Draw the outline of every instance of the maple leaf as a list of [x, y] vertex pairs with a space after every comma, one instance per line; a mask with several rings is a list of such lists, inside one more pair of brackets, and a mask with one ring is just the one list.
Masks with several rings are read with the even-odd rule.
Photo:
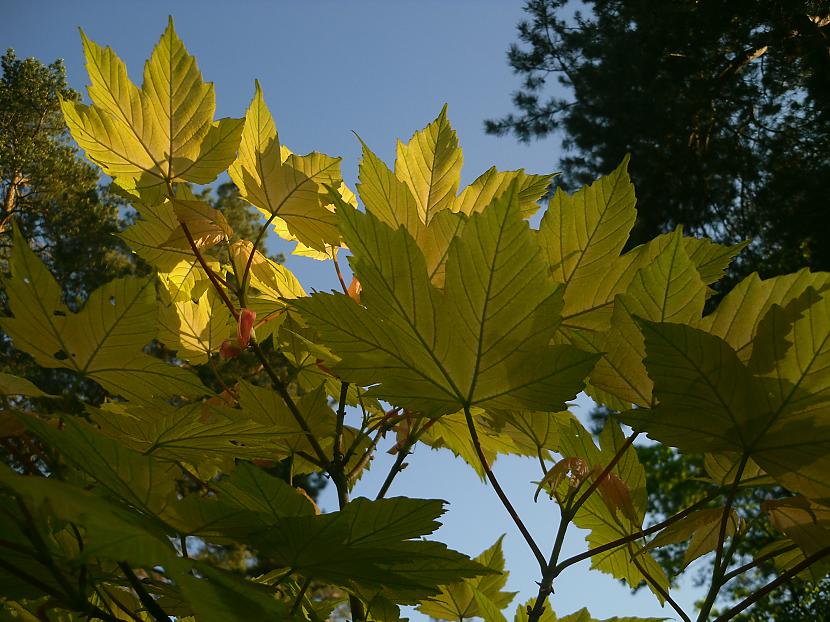
[[174, 181], [188, 181], [202, 184], [212, 182], [233, 160], [243, 128], [241, 119], [214, 119], [215, 97], [213, 85], [203, 81], [195, 61], [176, 34], [172, 18], [144, 68], [144, 80], [141, 90], [130, 81], [124, 64], [110, 48], [102, 48], [82, 34], [85, 55], [90, 81], [89, 94], [93, 104], [89, 106], [69, 101], [61, 101], [61, 107], [72, 136], [90, 158], [112, 177], [121, 188], [150, 204], [159, 202]]
[[515, 183], [510, 191], [484, 211], [474, 216], [450, 247], [444, 290], [437, 289], [430, 281], [423, 255], [405, 229], [392, 230], [373, 216], [342, 207], [338, 211], [344, 237], [353, 254], [351, 263], [362, 285], [361, 306], [343, 294], [317, 294], [293, 303], [310, 325], [319, 330], [325, 342], [341, 359], [335, 369], [345, 380], [372, 387], [368, 394], [417, 410], [440, 416], [470, 406], [557, 410], [578, 391], [597, 357], [568, 346], [548, 346], [557, 326], [561, 301], [559, 288], [548, 278], [546, 267], [528, 226], [520, 217]]

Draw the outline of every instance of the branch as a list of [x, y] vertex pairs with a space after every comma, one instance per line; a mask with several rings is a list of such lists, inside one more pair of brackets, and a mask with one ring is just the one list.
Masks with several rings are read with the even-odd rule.
[[285, 403], [300, 427], [307, 436], [308, 440], [318, 459], [323, 464], [327, 464], [328, 460], [326, 455], [299, 409], [289, 394], [285, 385], [276, 374], [261, 349], [258, 343], [252, 341], [251, 346], [267, 374], [271, 380], [274, 387]]
[[143, 584], [138, 578], [130, 567], [126, 562], [118, 562], [118, 566], [122, 571], [149, 614], [158, 622], [170, 622], [170, 618], [146, 590]]
[[547, 568], [547, 564], [543, 554], [500, 485], [492, 471], [486, 457], [483, 452], [469, 405], [464, 407], [465, 417], [471, 438], [480, 462], [485, 473], [500, 500], [523, 536], [544, 573]]
[[794, 577], [820, 559], [830, 554], [830, 546], [821, 549], [806, 558], [782, 574], [777, 578], [718, 617], [714, 622], [726, 622], [734, 617], [790, 579]]
[[698, 622], [703, 622], [709, 615], [721, 586], [724, 574], [731, 558], [731, 547], [730, 554], [724, 556], [724, 545], [727, 527], [729, 521], [732, 505], [737, 495], [742, 475], [749, 458], [749, 454], [744, 454], [737, 468], [734, 479], [727, 497], [722, 516], [720, 526], [713, 573], [709, 590], [698, 615]]
[[724, 585], [732, 579], [747, 571], [752, 569], [773, 558], [779, 555], [793, 550], [798, 548], [796, 544], [792, 544], [781, 548], [776, 549], [745, 564], [744, 565], [725, 574], [721, 580], [721, 585]]

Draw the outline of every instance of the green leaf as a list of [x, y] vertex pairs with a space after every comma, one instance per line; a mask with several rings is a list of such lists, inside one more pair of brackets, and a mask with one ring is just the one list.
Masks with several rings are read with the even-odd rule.
[[[687, 567], [694, 560], [716, 549], [720, 540], [720, 530], [724, 515], [724, 508], [712, 508], [693, 512], [662, 530], [646, 545], [645, 550], [683, 542], [691, 539], [684, 555], [683, 568]], [[726, 523], [725, 537], [732, 537], [740, 527], [740, 518], [733, 508]]]
[[738, 354], [740, 360], [746, 363], [751, 357], [753, 340], [760, 323], [774, 304], [783, 305], [789, 301], [800, 296], [810, 287], [820, 293], [830, 285], [830, 273], [811, 273], [807, 268], [796, 273], [762, 280], [755, 273], [745, 278], [724, 297], [714, 312], [704, 318], [697, 326], [724, 339]]
[[[567, 195], [561, 189], [557, 189], [540, 224], [539, 233], [540, 243], [556, 280], [567, 285], [577, 301], [583, 288], [605, 276], [609, 263], [620, 255], [636, 217], [634, 190], [627, 172], [627, 156], [620, 166], [611, 174], [583, 188], [573, 195]], [[566, 309], [570, 306], [569, 301], [571, 295], [566, 288]]]
[[[442, 417], [433, 424], [419, 437], [419, 441], [435, 449], [447, 448], [473, 468], [482, 480], [486, 477], [476, 450], [471, 440], [464, 412], [456, 412]], [[490, 464], [494, 462], [499, 454], [512, 454], [535, 455], [536, 447], [524, 449], [512, 440], [510, 436], [497, 432], [482, 415], [479, 409], [474, 409], [473, 414], [476, 420], [480, 444], [485, 456]]]
[[465, 406], [512, 408], [517, 406], [540, 410], [555, 410], [576, 394], [596, 357], [567, 346], [548, 347], [558, 322], [559, 290], [547, 276], [546, 268], [528, 226], [520, 217], [515, 188], [484, 212], [475, 215], [451, 245], [444, 291], [431, 285], [423, 257], [410, 236], [402, 228], [395, 232], [372, 216], [340, 207], [341, 228], [353, 254], [352, 263], [363, 287], [360, 307], [345, 295], [319, 294], [294, 302], [308, 322], [322, 334], [325, 342], [343, 359], [336, 367], [342, 378], [364, 386], [383, 383], [370, 389], [370, 395], [435, 415], [447, 414]]
[[94, 482], [107, 495], [124, 502], [151, 517], [161, 512], [175, 495], [177, 471], [173, 465], [162, 463], [152, 457], [135, 452], [123, 446], [118, 442], [100, 434], [87, 424], [82, 423], [71, 417], [65, 418], [61, 431], [32, 417], [26, 419], [26, 425], [51, 447], [58, 450], [64, 459]]
[[651, 617], [647, 618], [635, 617], [614, 617], [601, 620], [597, 620], [591, 616], [587, 608], [582, 609], [559, 619], [559, 622], [661, 622], [669, 618], [661, 618]]
[[538, 201], [545, 195], [552, 179], [553, 175], [526, 175], [523, 170], [500, 172], [495, 167], [491, 167], [471, 184], [464, 189], [455, 199], [451, 209], [455, 212], [461, 212], [467, 215], [483, 211], [491, 202], [497, 199], [507, 191], [512, 183], [516, 180], [519, 196], [519, 207], [524, 218], [530, 218], [539, 208]]
[[175, 577], [183, 595], [200, 622], [227, 622], [231, 620], [289, 620], [294, 619], [290, 612], [290, 606], [286, 603], [276, 600], [272, 588], [240, 577], [225, 570], [204, 563], [194, 562], [199, 578], [190, 573], [180, 573]]
[[437, 287], [443, 286], [447, 259], [451, 242], [460, 232], [467, 220], [464, 215], [444, 209], [436, 213], [427, 224], [421, 221], [415, 200], [407, 185], [396, 177], [392, 171], [363, 143], [363, 156], [360, 166], [360, 182], [358, 188], [367, 211], [394, 230], [402, 226], [407, 230], [424, 256], [430, 281]]
[[45, 393], [28, 380], [11, 374], [0, 372], [0, 394], [7, 396], [51, 397]]
[[301, 575], [345, 586], [356, 584], [365, 590], [383, 589], [398, 602], [415, 602], [438, 592], [440, 585], [487, 573], [487, 569], [439, 543], [413, 539], [431, 533], [439, 526], [435, 519], [442, 513], [442, 501], [399, 498], [370, 501], [360, 498], [352, 501], [342, 511], [311, 517], [284, 518], [277, 527], [255, 537], [254, 544], [265, 555], [281, 566], [291, 568]]
[[782, 499], [768, 500], [762, 504], [762, 508], [768, 515], [772, 524], [796, 543], [805, 555], [811, 555], [826, 547], [830, 546], [830, 508], [819, 505], [801, 496]]
[[325, 185], [338, 186], [341, 180], [339, 159], [316, 153], [303, 156], [290, 155], [282, 157], [276, 126], [264, 100], [258, 81], [255, 95], [246, 114], [245, 125], [237, 158], [228, 171], [243, 198], [268, 215], [278, 216], [286, 222], [290, 232], [304, 244], [324, 252], [326, 243], [339, 244], [335, 215], [322, 204], [319, 196]]
[[569, 430], [569, 421], [573, 416], [569, 411], [554, 412], [510, 411], [492, 411], [488, 413], [493, 420], [495, 426], [500, 432], [509, 436], [521, 451], [532, 455], [541, 450], [557, 450], [559, 446], [559, 437], [562, 430]]
[[153, 279], [116, 279], [93, 292], [80, 312], [76, 314], [70, 313], [60, 301], [57, 285], [47, 269], [18, 233], [11, 258], [13, 278], [6, 280], [9, 303], [14, 318], [3, 318], [0, 323], [13, 340], [16, 347], [32, 354], [40, 365], [52, 368], [66, 368], [84, 375], [101, 384], [107, 391], [131, 400], [146, 401], [154, 396], [201, 395], [207, 391], [195, 375], [143, 353], [142, 348], [154, 338], [156, 309]]
[[[186, 301], [198, 296], [197, 289], [209, 283], [208, 278], [198, 260], [192, 253], [189, 246], [185, 249], [166, 246], [167, 241], [171, 239], [177, 231], [181, 233], [181, 227], [171, 203], [166, 202], [155, 206], [143, 205], [139, 208], [140, 219], [124, 230], [119, 235], [137, 255], [156, 268], [159, 277], [168, 291], [173, 302]], [[208, 266], [215, 271], [219, 270], [218, 262], [205, 257]]]
[[234, 322], [229, 311], [213, 288], [205, 290], [197, 302], [190, 300], [171, 302], [168, 306], [159, 305], [158, 331], [157, 338], [173, 351], [177, 352], [178, 358], [185, 359], [192, 364], [206, 364], [210, 356], [218, 352], [223, 341], [236, 333]]
[[595, 367], [590, 378], [591, 384], [628, 404], [648, 407], [652, 401], [652, 383], [642, 362], [645, 355], [645, 343], [634, 317], [664, 322], [691, 323], [701, 318], [706, 296], [706, 287], [697, 270], [685, 251], [682, 233], [679, 229], [671, 237], [665, 251], [660, 253], [652, 262], [639, 270], [623, 295], [618, 295], [615, 301], [610, 330], [603, 336], [598, 338], [598, 350], [606, 352]]
[[398, 142], [395, 172], [398, 179], [406, 183], [414, 197], [421, 222], [427, 225], [438, 212], [452, 207], [459, 184], [463, 159], [456, 135], [447, 118], [446, 104], [435, 121], [423, 129], [415, 133], [407, 144]]
[[[300, 451], [313, 455], [314, 451], [307, 434], [301, 427], [283, 400], [275, 391], [259, 387], [243, 381], [239, 385], [239, 402], [245, 416], [263, 425], [271, 426], [282, 431], [282, 437], [276, 441], [284, 455], [293, 455]], [[336, 417], [327, 401], [327, 396], [324, 387], [320, 386], [315, 390], [297, 399], [297, 405], [313, 435], [324, 449], [332, 444]], [[300, 473], [312, 472], [319, 469], [297, 457], [294, 469]]]
[[202, 184], [211, 182], [233, 159], [242, 131], [242, 120], [224, 119], [214, 122], [215, 100], [213, 85], [204, 83], [194, 58], [190, 56], [175, 31], [171, 20], [145, 66], [143, 87], [139, 90], [130, 81], [123, 63], [110, 48], [102, 48], [82, 34], [90, 82], [89, 92], [93, 106], [64, 101], [60, 104], [73, 137], [91, 158], [124, 189], [150, 201], [161, 199], [171, 181], [189, 181]]
[[476, 557], [475, 561], [497, 573], [462, 581], [442, 587], [439, 594], [434, 596], [418, 605], [418, 611], [433, 618], [452, 621], [475, 617], [483, 617], [488, 620], [493, 610], [499, 611], [507, 607], [517, 593], [502, 591], [506, 583], [508, 574], [504, 569], [504, 557], [502, 549], [503, 535], [493, 545]]
[[[658, 404], [652, 411], [642, 409], [625, 414], [625, 420], [638, 429], [646, 430], [652, 438], [690, 452], [732, 451], [753, 459], [757, 465], [786, 487], [820, 502], [830, 501], [830, 486], [825, 475], [830, 467], [830, 424], [826, 419], [827, 397], [811, 393], [816, 388], [826, 386], [826, 372], [812, 365], [824, 355], [826, 334], [830, 336], [830, 325], [823, 325], [824, 319], [811, 327], [810, 320], [802, 319], [804, 330], [813, 333], [799, 342], [798, 365], [791, 366], [783, 358], [781, 375], [770, 378], [754, 376], [731, 346], [720, 338], [683, 325], [642, 322], [647, 352], [646, 366], [654, 383]], [[823, 300], [809, 309], [816, 307], [814, 321], [826, 315], [826, 304]]]
[[307, 496], [280, 479], [267, 474], [263, 470], [249, 463], [241, 462], [230, 475], [222, 479], [214, 485], [224, 503], [243, 509], [261, 512], [279, 518], [290, 516], [311, 516], [316, 514], [314, 504]]
[[257, 458], [270, 459], [276, 457], [282, 449], [282, 439], [294, 435], [293, 431], [251, 420], [243, 411], [223, 407], [207, 402], [192, 404], [177, 408], [161, 402], [145, 405], [108, 404], [104, 409], [92, 410], [92, 416], [105, 433], [139, 452], [173, 462], [180, 461], [194, 465], [221, 462], [234, 458], [253, 459]]
[[506, 619], [497, 605], [482, 592], [474, 588], [473, 593], [480, 615], [485, 622], [506, 622]]
[[148, 531], [145, 519], [126, 510], [122, 505], [110, 502], [93, 492], [49, 478], [15, 475], [6, 465], [0, 465], [0, 487], [9, 491], [19, 497], [36, 517], [50, 517], [55, 520], [72, 522], [85, 529], [83, 557], [87, 559], [100, 559], [114, 561], [126, 561], [134, 565], [149, 567], [161, 565], [167, 568], [176, 568], [179, 563], [179, 559], [165, 534]]

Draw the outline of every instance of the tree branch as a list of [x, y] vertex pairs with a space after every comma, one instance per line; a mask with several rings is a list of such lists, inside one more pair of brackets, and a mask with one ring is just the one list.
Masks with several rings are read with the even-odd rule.
[[745, 564], [725, 574], [721, 580], [721, 585], [724, 585], [732, 579], [749, 570], [750, 570], [779, 555], [793, 550], [798, 548], [796, 544], [792, 544], [778, 549], [776, 549]]
[[794, 577], [820, 559], [830, 554], [830, 546], [821, 549], [806, 558], [782, 574], [774, 580], [730, 609], [725, 613], [716, 618], [715, 622], [726, 622], [731, 619], [744, 610]]

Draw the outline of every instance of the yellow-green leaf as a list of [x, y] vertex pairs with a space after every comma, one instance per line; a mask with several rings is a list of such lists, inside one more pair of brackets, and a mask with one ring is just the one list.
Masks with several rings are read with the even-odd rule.
[[494, 607], [496, 611], [506, 608], [513, 599], [516, 593], [503, 591], [508, 575], [504, 568], [505, 561], [502, 549], [503, 535], [490, 547], [473, 559], [496, 573], [466, 580], [441, 587], [440, 593], [419, 604], [418, 611], [432, 618], [453, 621], [485, 616], [487, 611], [483, 610], [476, 595], [484, 596]]
[[472, 405], [507, 408], [524, 407], [536, 410], [558, 410], [563, 401], [574, 396], [596, 357], [567, 346], [548, 346], [558, 323], [559, 288], [552, 282], [527, 224], [520, 218], [515, 187], [486, 211], [474, 215], [450, 248], [444, 292], [431, 285], [423, 256], [405, 229], [394, 231], [373, 217], [340, 207], [341, 227], [353, 255], [352, 264], [363, 286], [361, 307], [344, 295], [318, 294], [295, 303], [312, 326], [321, 331], [325, 343], [343, 359], [337, 366], [342, 377], [361, 385], [374, 385], [369, 394], [438, 416]]
[[341, 181], [340, 159], [313, 152], [305, 156], [289, 155], [283, 160], [276, 127], [257, 83], [255, 95], [246, 114], [244, 128], [237, 158], [227, 171], [238, 187], [242, 197], [269, 216], [274, 215], [284, 220], [292, 234], [304, 244], [320, 251], [325, 251], [326, 243], [337, 245], [339, 241], [335, 215], [321, 202], [320, 195], [327, 185], [338, 187]]
[[408, 143], [398, 142], [395, 172], [398, 179], [406, 183], [414, 197], [420, 221], [427, 225], [437, 212], [452, 208], [459, 185], [463, 158], [456, 134], [448, 121], [446, 104], [436, 120], [423, 129], [415, 133]]
[[491, 167], [468, 186], [455, 198], [451, 210], [457, 212], [461, 212], [468, 215], [482, 211], [493, 201], [507, 191], [511, 183], [515, 180], [518, 185], [520, 211], [524, 218], [529, 218], [538, 210], [539, 206], [537, 202], [545, 195], [553, 175], [528, 175], [522, 170], [499, 172], [495, 167]]

